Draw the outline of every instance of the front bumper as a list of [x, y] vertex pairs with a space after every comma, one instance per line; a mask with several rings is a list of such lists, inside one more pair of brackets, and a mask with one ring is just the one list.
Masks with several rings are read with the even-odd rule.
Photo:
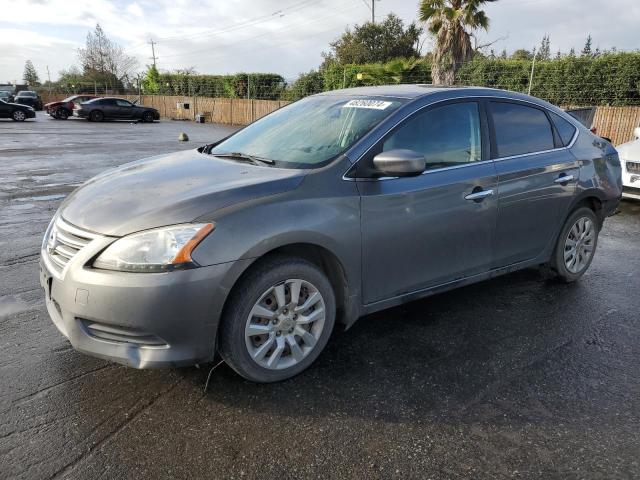
[[211, 361], [215, 353], [215, 336], [227, 289], [220, 288], [234, 262], [205, 267], [161, 273], [128, 273], [93, 269], [84, 265], [114, 239], [98, 238], [76, 255], [62, 271], [56, 269], [45, 250], [41, 251], [40, 282], [45, 291], [46, 304], [49, 315], [60, 332], [68, 338], [75, 349], [82, 352], [137, 368], [147, 368], [189, 365]]
[[82, 118], [87, 118], [88, 116], [88, 112], [84, 110], [80, 109], [81, 110], [74, 109], [72, 113], [72, 116]]
[[[622, 169], [623, 197], [629, 198], [640, 199], [640, 161], [628, 161], [624, 159], [621, 159]], [[632, 171], [629, 170], [630, 165], [634, 167]]]
[[36, 112], [33, 110], [23, 110], [25, 114], [26, 118], [35, 118], [36, 116]]

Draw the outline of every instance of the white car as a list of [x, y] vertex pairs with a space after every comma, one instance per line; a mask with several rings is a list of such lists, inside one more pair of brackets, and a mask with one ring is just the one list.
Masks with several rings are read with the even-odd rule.
[[617, 149], [622, 167], [623, 193], [623, 197], [631, 198], [640, 200], [640, 126], [634, 130], [634, 140], [618, 146]]

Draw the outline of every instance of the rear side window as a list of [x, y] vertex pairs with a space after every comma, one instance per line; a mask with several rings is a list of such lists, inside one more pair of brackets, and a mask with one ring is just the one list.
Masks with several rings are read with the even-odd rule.
[[424, 154], [427, 169], [433, 169], [459, 165], [481, 160], [482, 153], [481, 142], [481, 132], [479, 108], [477, 102], [460, 102], [433, 108], [417, 114], [410, 118], [384, 141], [382, 150], [409, 149]]
[[549, 150], [555, 148], [552, 127], [545, 113], [539, 109], [519, 104], [503, 102], [490, 102], [490, 108], [494, 126], [497, 154], [498, 158]]
[[576, 127], [566, 120], [559, 115], [552, 112], [549, 112], [552, 119], [555, 125], [562, 142], [564, 146], [568, 146], [571, 142], [574, 136], [576, 131]]

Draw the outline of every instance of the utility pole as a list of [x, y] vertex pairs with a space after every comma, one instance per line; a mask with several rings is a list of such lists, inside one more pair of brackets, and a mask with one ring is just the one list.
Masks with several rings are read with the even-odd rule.
[[371, 11], [371, 23], [375, 23], [375, 2], [381, 0], [363, 0], [363, 2]]
[[537, 54], [535, 47], [533, 50], [533, 58], [530, 76], [528, 90], [528, 95], [532, 94], [531, 93], [533, 79]]
[[155, 54], [155, 44], [158, 42], [154, 42], [153, 39], [150, 39], [149, 43], [151, 44], [152, 50], [152, 57], [150, 57], [153, 61], [153, 66], [156, 67], [156, 62], [157, 58]]
[[51, 84], [50, 73], [48, 65], [46, 67], [48, 79], [48, 84], [49, 94], [51, 94]]

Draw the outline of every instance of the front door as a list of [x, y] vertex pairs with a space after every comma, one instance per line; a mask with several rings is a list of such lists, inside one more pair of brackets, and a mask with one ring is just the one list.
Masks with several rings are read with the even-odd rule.
[[490, 267], [497, 208], [497, 179], [494, 164], [489, 158], [488, 137], [483, 107], [477, 102], [465, 100], [435, 105], [417, 112], [393, 130], [362, 161], [366, 166], [357, 172], [370, 170], [373, 156], [382, 151], [397, 149], [409, 149], [425, 154], [427, 167], [423, 175], [399, 178], [359, 178], [357, 182], [361, 197], [362, 265], [364, 300], [368, 304], [453, 281], [487, 271]]

